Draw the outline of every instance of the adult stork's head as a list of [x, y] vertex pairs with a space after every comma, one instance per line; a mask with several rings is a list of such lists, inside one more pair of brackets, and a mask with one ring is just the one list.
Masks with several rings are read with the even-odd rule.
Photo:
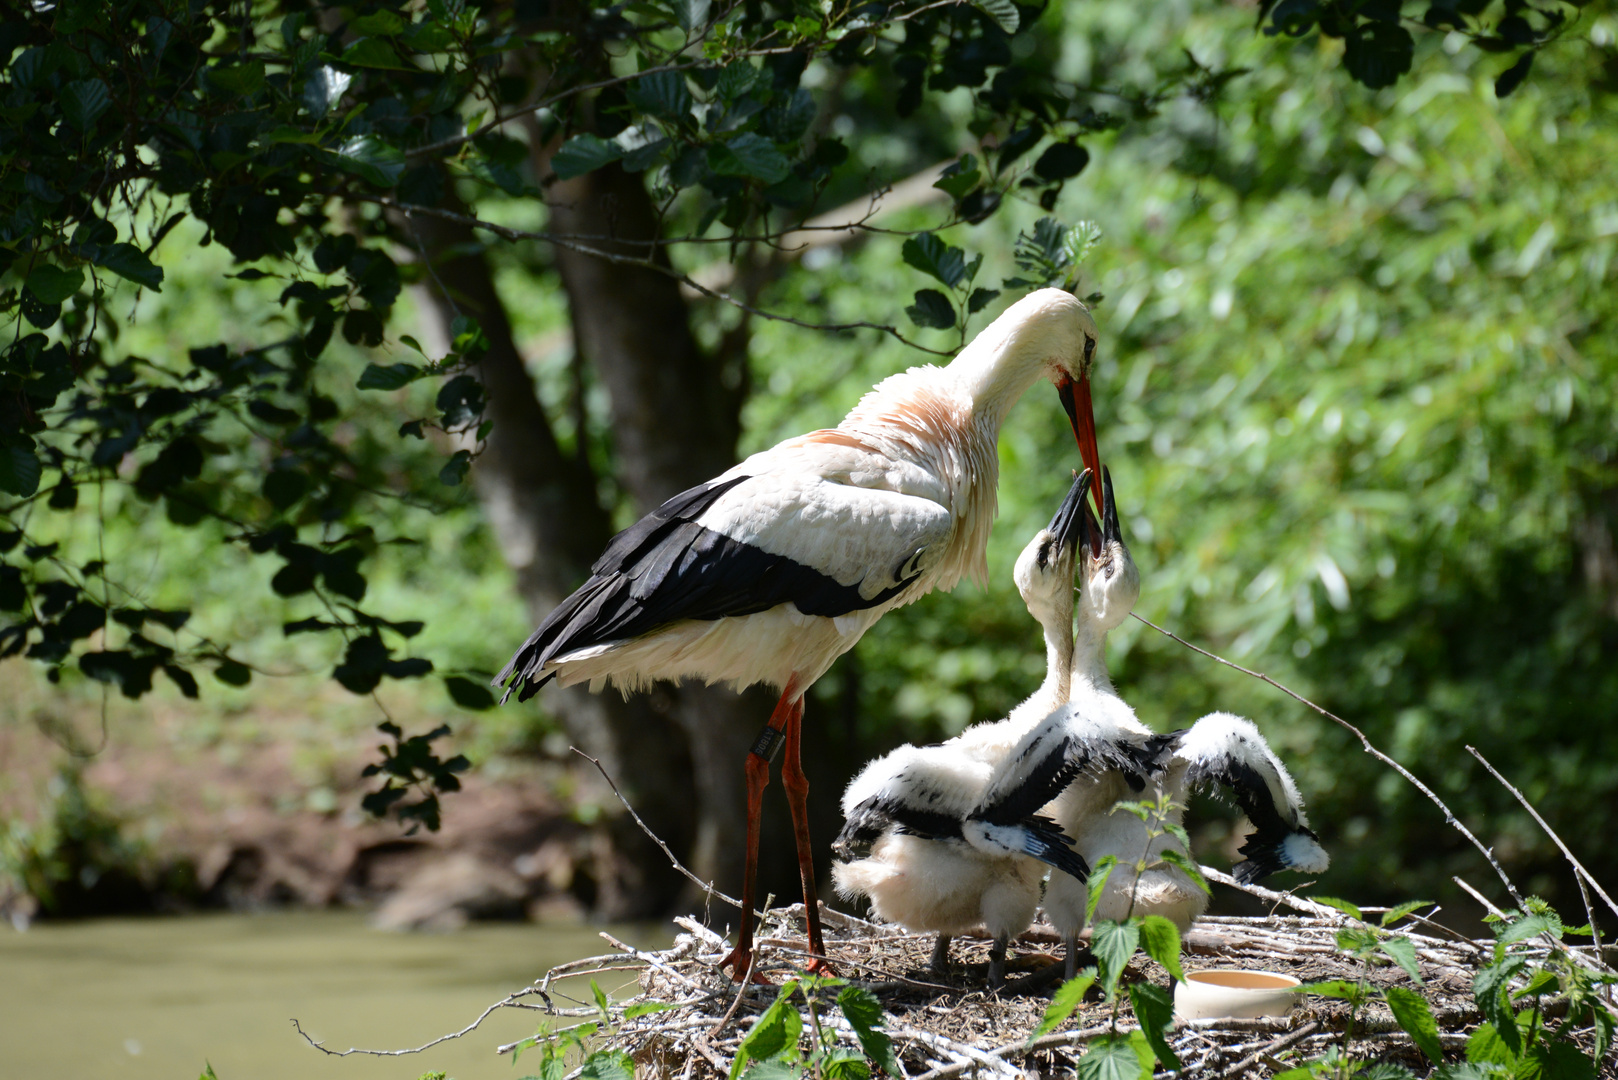
[[1082, 507], [1079, 546], [1080, 618], [1104, 632], [1123, 623], [1139, 598], [1140, 588], [1139, 572], [1122, 538], [1110, 471], [1102, 467], [1102, 516], [1098, 523], [1086, 502]]

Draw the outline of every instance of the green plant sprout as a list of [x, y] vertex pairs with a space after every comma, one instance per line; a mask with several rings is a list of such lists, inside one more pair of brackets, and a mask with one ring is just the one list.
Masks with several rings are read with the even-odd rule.
[[[790, 1077], [809, 1077], [830, 1080], [867, 1080], [877, 1068], [892, 1076], [902, 1076], [889, 1036], [879, 1028], [883, 1020], [882, 1006], [874, 994], [843, 979], [803, 976], [782, 986], [773, 1003], [760, 1015], [740, 1044], [730, 1069], [730, 1080], [779, 1080]], [[823, 1011], [833, 990], [835, 1003], [860, 1044], [860, 1051], [839, 1044]], [[810, 1048], [806, 1053], [800, 1045], [805, 1022], [810, 1032]]]
[[[541, 1057], [539, 1071], [522, 1080], [560, 1080], [576, 1070], [581, 1080], [633, 1080], [635, 1074], [634, 1063], [626, 1052], [610, 1047], [619, 1026], [612, 1013], [607, 995], [592, 978], [590, 985], [597, 1012], [597, 1018], [554, 1031], [542, 1024], [535, 1035], [512, 1046], [513, 1066], [525, 1050], [536, 1049]], [[654, 1001], [633, 1003], [621, 1011], [621, 1020], [631, 1020], [672, 1008], [668, 1004]]]

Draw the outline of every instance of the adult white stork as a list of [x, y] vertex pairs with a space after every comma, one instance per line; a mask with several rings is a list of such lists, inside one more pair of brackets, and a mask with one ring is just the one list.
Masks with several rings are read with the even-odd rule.
[[884, 614], [937, 588], [953, 588], [963, 576], [985, 577], [985, 548], [996, 505], [998, 431], [1011, 406], [1041, 377], [1054, 383], [1084, 455], [1095, 457], [1089, 379], [1098, 332], [1086, 306], [1064, 291], [1046, 288], [1021, 299], [984, 330], [946, 367], [921, 366], [888, 378], [871, 390], [837, 427], [794, 438], [753, 456], [713, 480], [675, 496], [612, 540], [585, 583], [554, 609], [494, 680], [525, 699], [552, 677], [562, 684], [614, 682], [627, 692], [661, 679], [692, 677], [744, 687], [761, 681], [781, 689], [778, 705], [747, 760], [748, 831], [742, 917], [737, 946], [722, 963], [739, 979], [750, 969], [759, 810], [771, 755], [785, 741], [782, 777], [792, 815], [808, 922], [810, 954], [824, 958], [806, 811], [807, 784], [799, 754], [803, 693]]
[[950, 937], [982, 923], [994, 940], [988, 971], [991, 988], [1003, 982], [1006, 943], [1030, 924], [1037, 909], [1045, 863], [1082, 881], [1089, 871], [1051, 822], [1034, 812], [1062, 789], [1078, 764], [1043, 754], [1055, 766], [1050, 772], [989, 788], [994, 769], [1032, 725], [1024, 716], [1042, 718], [1067, 698], [1072, 646], [1072, 586], [1080, 510], [1089, 482], [1088, 470], [1077, 479], [1051, 523], [1036, 534], [1017, 559], [1013, 576], [1029, 611], [1042, 628], [1048, 656], [1045, 681], [1007, 720], [977, 725], [945, 743], [919, 747], [907, 744], [869, 763], [850, 783], [843, 798], [845, 824], [832, 846], [841, 859], [832, 868], [839, 895], [868, 897], [875, 915], [916, 932], [938, 934], [930, 966], [939, 975], [946, 970]]

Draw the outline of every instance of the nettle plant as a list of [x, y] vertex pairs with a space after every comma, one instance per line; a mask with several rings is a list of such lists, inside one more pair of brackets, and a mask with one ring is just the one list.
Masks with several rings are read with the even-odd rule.
[[[639, 1002], [623, 1007], [615, 1018], [606, 994], [592, 978], [591, 990], [597, 1013], [594, 1018], [554, 1031], [543, 1025], [535, 1035], [512, 1046], [512, 1065], [516, 1063], [525, 1051], [535, 1050], [540, 1056], [539, 1070], [526, 1076], [522, 1080], [560, 1080], [570, 1074], [589, 1080], [633, 1080], [635, 1074], [634, 1063], [628, 1054], [612, 1046], [612, 1040], [622, 1022], [668, 1010], [673, 1006], [657, 1001]], [[426, 1080], [433, 1074], [426, 1074], [420, 1080]]]
[[[1374, 926], [1356, 905], [1333, 898], [1316, 896], [1315, 901], [1340, 910], [1358, 923], [1338, 930], [1337, 948], [1364, 963], [1367, 976], [1373, 967], [1396, 963], [1417, 986], [1374, 986], [1367, 977], [1304, 984], [1302, 991], [1349, 1002], [1350, 1012], [1340, 1040], [1319, 1057], [1278, 1075], [1277, 1080], [1395, 1080], [1416, 1075], [1400, 1064], [1353, 1059], [1353, 1044], [1365, 1005], [1380, 1001], [1431, 1064], [1440, 1080], [1480, 1080], [1487, 1077], [1543, 1077], [1549, 1080], [1582, 1080], [1595, 1077], [1613, 1040], [1615, 1016], [1598, 991], [1618, 978], [1578, 956], [1564, 944], [1565, 934], [1590, 935], [1591, 926], [1567, 927], [1547, 902], [1530, 896], [1521, 911], [1487, 916], [1496, 933], [1492, 952], [1473, 977], [1473, 1000], [1483, 1019], [1466, 1042], [1464, 1062], [1446, 1063], [1435, 1015], [1424, 992], [1414, 941], [1387, 928], [1429, 903], [1411, 900], [1386, 911]], [[1594, 1041], [1589, 1056], [1573, 1036], [1588, 1032]]]
[[[878, 1068], [890, 1076], [902, 1076], [889, 1036], [881, 1030], [883, 1011], [878, 998], [870, 991], [841, 979], [804, 976], [783, 985], [773, 1003], [761, 1014], [741, 1042], [732, 1063], [729, 1080], [775, 1080], [787, 1077], [812, 1077], [830, 1080], [867, 1080]], [[828, 1010], [833, 1001], [860, 1045], [859, 1051], [839, 1043]], [[802, 1034], [806, 1026], [811, 1035], [809, 1049], [802, 1048]]]
[[[1162, 792], [1154, 801], [1116, 803], [1113, 811], [1133, 813], [1147, 825], [1141, 855], [1128, 865], [1111, 855], [1099, 859], [1088, 881], [1087, 922], [1093, 927], [1091, 949], [1097, 962], [1060, 987], [1038, 1026], [1027, 1039], [1030, 1046], [1068, 1021], [1093, 986], [1099, 985], [1110, 1008], [1108, 1031], [1095, 1037], [1075, 1067], [1078, 1080], [1149, 1080], [1159, 1068], [1178, 1070], [1182, 1067], [1165, 1034], [1173, 1022], [1173, 999], [1168, 989], [1145, 982], [1130, 983], [1126, 993], [1140, 1027], [1129, 1032], [1119, 1029], [1122, 1000], [1120, 981], [1131, 960], [1140, 952], [1159, 963], [1176, 982], [1185, 980], [1180, 961], [1181, 942], [1177, 925], [1160, 915], [1134, 915], [1141, 875], [1150, 870], [1174, 866], [1206, 892], [1210, 889], [1193, 861], [1174, 848], [1152, 853], [1153, 840], [1172, 834], [1187, 851], [1190, 847], [1188, 835], [1170, 816], [1180, 806]], [[1135, 873], [1129, 909], [1124, 921], [1095, 920], [1094, 915], [1111, 875], [1122, 864]]]

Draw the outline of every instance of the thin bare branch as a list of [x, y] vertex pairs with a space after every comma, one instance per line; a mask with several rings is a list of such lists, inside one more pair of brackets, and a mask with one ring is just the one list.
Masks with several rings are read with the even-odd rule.
[[574, 753], [594, 765], [640, 829], [660, 847], [675, 869], [711, 897], [719, 899], [739, 910], [743, 907], [741, 902], [717, 890], [711, 882], [705, 882], [683, 865], [664, 841], [648, 827], [625, 797], [599, 760], [574, 747], [570, 747]]
[[[1576, 878], [1580, 879], [1581, 894], [1585, 892], [1583, 883], [1587, 882], [1613, 913], [1618, 916], [1618, 904], [1603, 890], [1601, 886], [1574, 855], [1566, 844], [1530, 803], [1519, 789], [1512, 785], [1474, 746], [1468, 745], [1464, 748], [1481, 763], [1496, 780], [1510, 792], [1553, 841], [1574, 868]], [[1586, 908], [1592, 929], [1595, 929], [1594, 913], [1589, 903], [1588, 894], [1585, 893]]]

